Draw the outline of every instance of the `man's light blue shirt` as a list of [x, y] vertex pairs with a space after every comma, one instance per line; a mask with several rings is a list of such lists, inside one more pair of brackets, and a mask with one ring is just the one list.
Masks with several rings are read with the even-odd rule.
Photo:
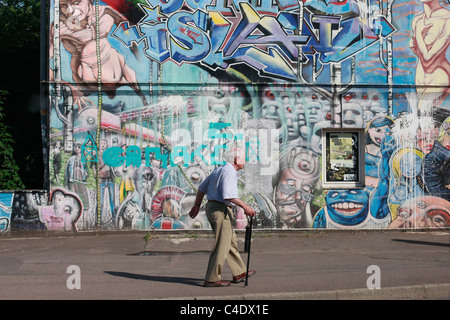
[[231, 163], [226, 163], [226, 164], [217, 168], [203, 181], [199, 187], [199, 190], [207, 195], [207, 199], [216, 201], [224, 203], [227, 205], [231, 205], [228, 199], [238, 198], [238, 191], [237, 182], [238, 184], [237, 172]]

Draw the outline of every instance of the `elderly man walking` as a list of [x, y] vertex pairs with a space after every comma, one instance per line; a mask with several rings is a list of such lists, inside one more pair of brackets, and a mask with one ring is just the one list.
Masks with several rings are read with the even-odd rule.
[[[232, 283], [238, 283], [244, 281], [247, 275], [246, 267], [238, 251], [236, 236], [231, 224], [231, 208], [233, 204], [243, 208], [245, 214], [251, 217], [255, 217], [255, 211], [248, 205], [238, 197], [238, 186], [237, 171], [244, 167], [245, 160], [245, 156], [243, 151], [239, 149], [233, 149], [228, 155], [226, 164], [215, 169], [204, 181], [199, 187], [194, 205], [189, 213], [189, 215], [192, 219], [196, 217], [199, 211], [204, 195], [207, 195], [206, 213], [208, 220], [215, 235], [215, 244], [210, 256], [204, 283], [204, 287], [222, 287], [230, 285], [230, 281], [225, 281], [221, 279], [221, 274], [226, 260], [233, 276]], [[253, 275], [256, 271], [252, 270], [247, 272], [249, 277]]]

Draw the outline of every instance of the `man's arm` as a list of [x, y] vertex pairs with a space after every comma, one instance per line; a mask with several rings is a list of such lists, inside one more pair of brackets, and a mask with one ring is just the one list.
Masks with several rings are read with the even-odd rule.
[[227, 199], [227, 200], [236, 205], [244, 209], [244, 213], [249, 216], [252, 217], [254, 217], [256, 213], [255, 212], [252, 208], [239, 198], [234, 198], [232, 199]]
[[193, 219], [198, 215], [205, 193], [201, 192], [203, 191], [198, 190], [196, 196], [195, 202], [189, 213], [190, 218]]

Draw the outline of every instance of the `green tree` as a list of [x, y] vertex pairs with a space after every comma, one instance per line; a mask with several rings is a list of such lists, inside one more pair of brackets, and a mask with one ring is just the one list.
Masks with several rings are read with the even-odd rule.
[[7, 92], [3, 90], [0, 90], [0, 190], [13, 190], [24, 189], [24, 185], [21, 180], [19, 174], [19, 168], [16, 164], [13, 157], [14, 149], [13, 150], [14, 141], [11, 134], [8, 131], [7, 125], [3, 123], [4, 118], [3, 109], [4, 100]]
[[[40, 57], [40, 0], [0, 0], [0, 61], [2, 66], [0, 70], [0, 90], [8, 91], [8, 97], [3, 99], [3, 110], [4, 118], [2, 122], [8, 125], [10, 134], [15, 142], [14, 147], [14, 156], [15, 162], [20, 168], [20, 176], [27, 189], [39, 189], [43, 188], [44, 167], [42, 148], [40, 101], [40, 58], [45, 59], [45, 57]], [[46, 35], [42, 34], [43, 39], [46, 40]]]

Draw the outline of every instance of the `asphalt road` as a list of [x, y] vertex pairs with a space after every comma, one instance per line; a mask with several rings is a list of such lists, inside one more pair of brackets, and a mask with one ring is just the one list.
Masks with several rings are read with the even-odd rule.
[[[442, 231], [407, 232], [395, 231], [301, 231], [279, 232], [262, 231], [254, 232], [251, 248], [250, 266], [256, 273], [246, 286], [242, 283], [223, 288], [206, 288], [202, 286], [207, 263], [213, 240], [209, 233], [192, 234], [152, 233], [153, 237], [145, 248], [144, 233], [131, 233], [59, 235], [40, 234], [24, 237], [13, 235], [0, 237], [0, 300], [22, 300], [26, 299], [63, 300], [79, 299], [84, 300], [128, 300], [157, 299], [192, 300], [215, 299], [235, 300], [344, 299], [450, 299], [450, 230]], [[244, 249], [244, 233], [238, 233], [239, 247]], [[231, 279], [229, 268], [225, 267], [223, 280]], [[243, 259], [247, 263], [247, 253], [242, 252]]]

